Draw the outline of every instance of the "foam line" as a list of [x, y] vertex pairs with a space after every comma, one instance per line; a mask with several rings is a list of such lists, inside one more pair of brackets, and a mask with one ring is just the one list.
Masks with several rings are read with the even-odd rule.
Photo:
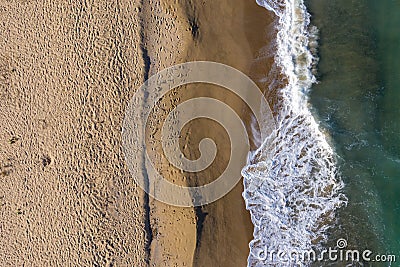
[[341, 192], [344, 185], [339, 176], [334, 151], [327, 141], [327, 136], [322, 133], [317, 122], [309, 109], [308, 94], [312, 84], [316, 82], [315, 67], [318, 60], [316, 55], [318, 34], [318, 29], [310, 24], [310, 16], [302, 0], [257, 0], [258, 4], [275, 13], [279, 18], [276, 43], [277, 53], [275, 57], [275, 63], [288, 80], [286, 87], [279, 89], [280, 108], [276, 117], [277, 131], [269, 139], [264, 141], [256, 151], [250, 154], [247, 165], [242, 172], [245, 188], [243, 195], [254, 225], [254, 238], [250, 243], [249, 267], [264, 266], [308, 266], [310, 262], [279, 261], [279, 258], [272, 258], [271, 252], [285, 251], [289, 253], [293, 251], [300, 253], [321, 247], [327, 238], [327, 230], [335, 225], [335, 211], [347, 203], [347, 199]]

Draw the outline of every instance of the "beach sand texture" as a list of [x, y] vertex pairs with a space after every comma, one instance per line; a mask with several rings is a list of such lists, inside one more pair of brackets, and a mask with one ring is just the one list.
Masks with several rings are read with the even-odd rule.
[[[172, 0], [130, 1], [13, 1], [0, 0], [0, 7], [0, 165], [0, 263], [4, 266], [245, 266], [253, 228], [241, 194], [243, 185], [239, 184], [228, 195], [213, 204], [200, 208], [179, 208], [166, 205], [146, 196], [135, 184], [126, 166], [121, 147], [121, 129], [125, 108], [138, 87], [151, 75], [171, 65], [196, 60], [218, 61], [234, 67], [253, 77], [259, 77], [267, 72], [270, 57], [255, 61], [261, 50], [268, 42], [266, 28], [273, 20], [267, 12], [252, 1], [239, 0], [227, 1], [176, 1]], [[227, 103], [247, 121], [248, 111], [243, 103], [220, 88], [203, 85], [178, 88], [170, 99], [164, 99], [166, 111], [156, 115], [160, 118], [149, 124], [148, 128], [157, 128], [170, 110], [177, 104], [172, 97], [184, 100], [203, 95], [215, 97]], [[230, 153], [230, 145], [219, 145], [218, 159], [202, 179], [176, 170], [163, 159], [159, 162], [167, 179], [183, 185], [193, 185], [212, 181], [223, 169]], [[194, 122], [185, 128], [187, 139], [181, 141], [183, 151], [190, 157], [196, 157], [198, 141], [206, 136], [215, 138], [217, 144], [226, 142], [223, 128], [204, 122]]]

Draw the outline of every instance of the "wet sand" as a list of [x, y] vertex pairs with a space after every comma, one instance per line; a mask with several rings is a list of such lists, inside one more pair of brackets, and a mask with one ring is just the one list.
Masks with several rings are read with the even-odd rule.
[[[194, 60], [209, 60], [228, 64], [255, 78], [268, 71], [269, 57], [254, 63], [261, 49], [268, 44], [267, 31], [272, 16], [252, 1], [151, 1], [147, 3], [96, 1], [71, 2], [61, 1], [0, 1], [1, 20], [0, 29], [0, 139], [0, 205], [0, 261], [6, 266], [22, 265], [127, 266], [245, 266], [253, 228], [241, 195], [242, 187], [240, 183], [227, 195], [215, 203], [199, 208], [179, 208], [166, 205], [146, 196], [134, 183], [125, 163], [121, 147], [121, 129], [125, 108], [135, 91], [149, 76], [168, 66]], [[222, 129], [205, 122], [195, 122], [185, 129], [192, 134], [181, 144], [188, 157], [196, 157], [198, 141], [205, 136], [215, 138], [217, 144], [221, 143], [218, 159], [201, 182], [210, 182], [224, 167], [230, 152]], [[248, 111], [242, 102], [219, 88], [210, 86], [188, 86], [173, 96], [185, 100], [202, 94], [221, 99], [241, 114], [244, 120], [248, 119]], [[170, 168], [168, 162], [160, 161], [167, 178], [178, 184], [193, 185], [199, 183], [197, 178]], [[160, 122], [166, 116], [158, 113]], [[158, 127], [156, 123], [148, 127]]]
[[[231, 1], [225, 5], [219, 1], [205, 4], [198, 9], [199, 31], [199, 36], [195, 42], [195, 48], [188, 52], [188, 60], [207, 60], [219, 62], [235, 67], [251, 77], [255, 78], [261, 73], [265, 70], [257, 65], [256, 60], [262, 53], [262, 48], [268, 45], [266, 30], [272, 21], [267, 11], [259, 6], [253, 1]], [[193, 266], [246, 266], [249, 251], [248, 244], [252, 238], [253, 225], [250, 220], [250, 215], [245, 209], [244, 201], [241, 195], [243, 188], [241, 181], [232, 191], [223, 198], [202, 208], [197, 212], [205, 216], [201, 226], [201, 236], [195, 251]], [[249, 125], [248, 117], [249, 111], [244, 104], [236, 98], [233, 94], [229, 94], [220, 88], [202, 85], [202, 89], [208, 94], [227, 103], [239, 113], [245, 122]], [[225, 130], [220, 127], [212, 130], [213, 140], [219, 141], [223, 144], [227, 143], [228, 138], [223, 138]], [[230, 150], [228, 146], [222, 146], [221, 160], [228, 162]], [[214, 173], [218, 173], [225, 165], [217, 165]], [[211, 182], [212, 173], [206, 181]], [[267, 64], [266, 60], [261, 59], [259, 63], [263, 61]]]

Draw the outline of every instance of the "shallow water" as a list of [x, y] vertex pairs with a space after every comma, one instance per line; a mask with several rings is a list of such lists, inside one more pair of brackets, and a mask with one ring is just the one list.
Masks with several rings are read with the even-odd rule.
[[[400, 16], [400, 1], [396, 0], [309, 0], [305, 3], [311, 15], [311, 25], [319, 27], [318, 55], [310, 53], [317, 49], [315, 38], [318, 34], [312, 26], [307, 27], [309, 17], [301, 0], [256, 0], [259, 4], [272, 11], [279, 17], [277, 40], [275, 62], [288, 79], [288, 85], [277, 90], [280, 100], [276, 117], [278, 127], [277, 134], [270, 143], [265, 142], [249, 161], [243, 172], [245, 188], [244, 197], [255, 227], [254, 238], [250, 245], [251, 252], [247, 266], [261, 266], [271, 264], [264, 253], [269, 249], [295, 249], [299, 252], [312, 248], [335, 247], [339, 238], [347, 240], [347, 249], [370, 250], [375, 254], [395, 254], [400, 261], [400, 110], [396, 107], [400, 100]], [[324, 262], [322, 266], [346, 266], [345, 262]], [[364, 266], [388, 266], [390, 265], [364, 262]], [[316, 85], [314, 64], [319, 59]], [[290, 262], [279, 266], [292, 266]], [[361, 266], [354, 262], [352, 266]]]
[[[312, 84], [316, 81], [313, 70], [318, 59], [313, 51], [317, 43], [318, 30], [309, 24], [310, 17], [302, 0], [275, 1], [271, 0], [258, 0], [258, 4], [275, 13], [279, 20], [276, 25], [277, 32], [276, 45], [270, 49], [276, 53], [275, 60], [276, 67], [267, 76], [267, 80], [276, 79], [283, 76], [287, 78], [287, 84], [280, 84], [278, 89], [269, 87], [269, 89], [277, 93], [279, 99], [274, 111], [277, 128], [275, 134], [270, 136], [249, 159], [248, 164], [242, 171], [244, 179], [244, 197], [254, 225], [254, 238], [250, 245], [249, 267], [278, 265], [279, 266], [292, 266], [296, 262], [291, 259], [274, 258], [273, 254], [278, 251], [290, 254], [293, 250], [300, 253], [313, 249], [320, 249], [322, 244], [327, 238], [327, 230], [335, 226], [336, 210], [347, 202], [341, 191], [343, 184], [337, 172], [336, 158], [326, 136], [319, 127], [309, 108], [308, 94]], [[309, 262], [299, 262], [300, 266], [305, 266]]]

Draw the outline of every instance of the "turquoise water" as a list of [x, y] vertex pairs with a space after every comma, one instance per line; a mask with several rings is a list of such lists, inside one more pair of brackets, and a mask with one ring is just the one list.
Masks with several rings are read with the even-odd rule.
[[309, 0], [307, 4], [313, 17], [312, 23], [320, 29], [320, 43], [319, 84], [313, 86], [311, 100], [315, 114], [331, 135], [331, 141], [339, 157], [340, 169], [346, 185], [345, 192], [349, 199], [348, 207], [342, 209], [339, 215], [339, 227], [331, 233], [332, 245], [337, 238], [346, 238], [350, 248], [369, 249], [377, 253], [397, 254], [397, 262], [391, 266], [399, 266], [400, 262], [400, 86], [400, 0]]

